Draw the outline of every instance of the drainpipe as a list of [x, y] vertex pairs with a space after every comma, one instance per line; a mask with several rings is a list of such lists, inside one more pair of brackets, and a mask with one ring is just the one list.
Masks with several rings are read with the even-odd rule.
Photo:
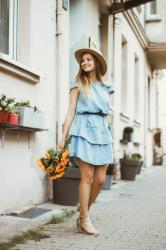
[[[115, 14], [113, 14], [112, 21], [112, 64], [111, 75], [111, 79], [114, 85], [115, 81], [115, 20], [116, 22]], [[113, 99], [113, 103], [114, 111], [114, 115], [112, 117], [112, 127], [113, 125], [112, 131], [112, 135], [114, 139], [115, 137], [115, 142], [116, 140], [115, 132], [116, 126], [115, 121], [116, 123], [116, 119], [115, 115], [116, 117], [115, 101], [114, 102], [115, 98], [114, 96]], [[116, 162], [117, 158], [117, 155], [115, 153], [117, 150], [117, 143], [116, 141], [114, 144], [114, 159]]]
[[56, 0], [56, 90], [57, 88], [56, 95], [56, 106], [55, 110], [56, 114], [56, 145], [58, 144], [59, 140], [59, 136], [61, 132], [61, 125], [62, 127], [60, 114], [61, 112], [60, 107], [61, 99], [62, 73], [62, 63], [61, 56], [63, 49], [62, 45], [63, 43], [62, 23], [62, 0]]
[[112, 71], [111, 75], [113, 83], [114, 83], [115, 77], [115, 23], [116, 17], [115, 19], [115, 14], [113, 14], [113, 26], [112, 41], [113, 42], [112, 49]]

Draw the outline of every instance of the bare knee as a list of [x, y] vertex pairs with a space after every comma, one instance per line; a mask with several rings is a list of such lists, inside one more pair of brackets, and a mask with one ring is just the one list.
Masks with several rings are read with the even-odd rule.
[[81, 177], [81, 181], [89, 185], [91, 185], [93, 181], [93, 175], [87, 174], [85, 174], [85, 175]]
[[100, 178], [96, 178], [94, 181], [94, 185], [98, 186], [99, 187], [100, 187], [104, 184], [105, 178], [103, 177], [98, 177]]
[[85, 184], [91, 185], [93, 181], [93, 174], [94, 170], [91, 164], [89, 164], [85, 162], [78, 158], [79, 166], [80, 166], [81, 178], [81, 182], [83, 183], [87, 183]]

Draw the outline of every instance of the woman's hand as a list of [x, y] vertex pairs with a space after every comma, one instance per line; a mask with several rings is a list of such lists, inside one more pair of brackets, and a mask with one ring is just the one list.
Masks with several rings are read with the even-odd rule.
[[63, 149], [65, 145], [65, 139], [61, 139], [57, 146], [57, 148]]

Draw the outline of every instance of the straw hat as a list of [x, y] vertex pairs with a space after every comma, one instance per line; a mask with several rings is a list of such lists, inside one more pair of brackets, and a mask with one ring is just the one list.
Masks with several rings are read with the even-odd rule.
[[88, 48], [82, 48], [84, 49], [80, 49], [75, 52], [75, 56], [78, 63], [80, 64], [82, 57], [83, 54], [85, 53], [89, 53], [95, 56], [99, 62], [100, 64], [101, 70], [101, 74], [104, 75], [105, 75], [105, 74], [107, 70], [107, 64], [105, 59], [101, 52], [98, 51], [94, 49]]

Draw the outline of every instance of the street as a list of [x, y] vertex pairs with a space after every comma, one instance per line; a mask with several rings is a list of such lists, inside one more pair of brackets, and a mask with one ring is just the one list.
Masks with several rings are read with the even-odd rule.
[[132, 182], [121, 181], [112, 186], [112, 190], [108, 191], [102, 191], [97, 201], [92, 208], [90, 214], [95, 226], [101, 232], [100, 236], [96, 237], [83, 234], [79, 234], [76, 232], [75, 221], [78, 215], [75, 215], [66, 222], [61, 224], [51, 225], [47, 225], [45, 228], [45, 232], [50, 235], [50, 238], [39, 241], [40, 242], [29, 241], [24, 245], [18, 245], [13, 249], [26, 250], [40, 250], [44, 249], [53, 250], [65, 250], [69, 249], [76, 250], [93, 250], [145, 250], [166, 250], [166, 171], [166, 167], [159, 167], [158, 166], [144, 170], [142, 174], [137, 177], [136, 181]]

